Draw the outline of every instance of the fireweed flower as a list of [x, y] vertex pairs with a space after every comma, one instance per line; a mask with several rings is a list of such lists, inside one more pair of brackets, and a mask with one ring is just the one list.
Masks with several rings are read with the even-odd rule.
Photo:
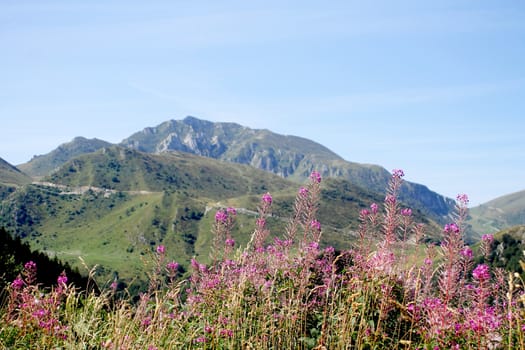
[[161, 245], [157, 246], [156, 250], [158, 254], [164, 254], [165, 252], [165, 247], [164, 245]]
[[465, 206], [469, 203], [469, 199], [467, 195], [468, 194], [458, 194], [456, 198], [457, 201], [461, 204]]
[[227, 221], [228, 217], [228, 213], [222, 210], [218, 210], [215, 215], [215, 221], [218, 222], [223, 223]]
[[225, 240], [225, 244], [230, 247], [233, 247], [235, 244], [235, 240], [231, 238], [229, 238]]
[[64, 274], [66, 273], [62, 273], [57, 279], [57, 283], [60, 285], [65, 284], [67, 284], [68, 279], [66, 275]]
[[446, 224], [444, 228], [444, 232], [447, 233], [459, 233], [460, 231], [460, 230], [457, 224], [453, 223], [449, 223], [451, 224]]
[[237, 214], [236, 209], [232, 207], [228, 207], [226, 210], [227, 214], [232, 215], [230, 216], [235, 216]]
[[308, 189], [304, 187], [301, 187], [299, 190], [299, 194], [304, 197], [305, 196], [309, 193]]
[[311, 228], [315, 229], [319, 231], [321, 230], [321, 226], [320, 222], [316, 220], [312, 220], [310, 224]]
[[321, 177], [320, 173], [316, 171], [312, 171], [311, 176], [310, 174], [310, 179], [315, 182], [320, 183], [322, 178]]
[[167, 262], [166, 268], [167, 266], [167, 269], [171, 271], [175, 271], [179, 268], [179, 264], [176, 262], [172, 261], [168, 263]]
[[372, 213], [375, 214], [378, 212], [378, 205], [376, 203], [372, 203], [370, 206]]
[[465, 246], [460, 252], [461, 255], [468, 259], [472, 259], [473, 257], [473, 252], [471, 248], [467, 246]]
[[490, 279], [490, 273], [489, 268], [488, 266], [484, 264], [480, 264], [474, 269], [472, 273], [473, 277], [477, 280], [482, 281]]
[[265, 193], [262, 197], [262, 201], [268, 204], [272, 204], [272, 198], [271, 194], [267, 192], [268, 193]]
[[482, 241], [490, 244], [491, 243], [492, 243], [494, 239], [493, 235], [489, 234], [485, 234], [483, 235], [482, 236]]
[[25, 263], [24, 267], [25, 269], [30, 271], [35, 270], [36, 270], [36, 263], [32, 261], [28, 261], [30, 262]]
[[385, 203], [391, 204], [395, 204], [397, 200], [395, 196], [388, 194], [385, 198]]
[[24, 285], [24, 281], [19, 277], [18, 277], [11, 283], [12, 288], [17, 289], [21, 289]]
[[400, 169], [394, 169], [392, 172], [392, 176], [396, 178], [400, 178], [404, 177], [404, 171]]
[[401, 215], [406, 217], [410, 217], [412, 214], [412, 210], [409, 208], [405, 208], [401, 210]]

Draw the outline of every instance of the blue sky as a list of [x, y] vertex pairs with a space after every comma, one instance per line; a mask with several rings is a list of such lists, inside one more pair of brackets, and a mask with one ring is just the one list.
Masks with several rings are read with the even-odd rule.
[[378, 164], [388, 169], [404, 168], [407, 180], [421, 183], [448, 197], [467, 192], [473, 206], [502, 195], [525, 189], [525, 3], [521, 1], [446, 0], [442, 1], [117, 1], [42, 1], [4, 0], [0, 2], [0, 119], [2, 127], [0, 157], [16, 165], [28, 161], [33, 155], [46, 153], [77, 136], [95, 137], [115, 143], [145, 127], [191, 115], [207, 120], [236, 122], [253, 128], [265, 128], [280, 133], [305, 137], [321, 143], [350, 161]]

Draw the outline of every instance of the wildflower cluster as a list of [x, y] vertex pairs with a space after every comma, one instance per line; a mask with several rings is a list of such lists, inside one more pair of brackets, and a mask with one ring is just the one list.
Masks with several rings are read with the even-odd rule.
[[[251, 238], [245, 249], [237, 248], [231, 233], [238, 215], [235, 208], [218, 209], [213, 218], [213, 250], [209, 261], [190, 260], [190, 274], [182, 277], [183, 267], [171, 259], [164, 244], [151, 250], [152, 270], [148, 289], [132, 302], [113, 298], [116, 286], [98, 295], [90, 294], [80, 295], [69, 285], [66, 274], [58, 276], [56, 286], [45, 292], [36, 283], [37, 265], [27, 262], [23, 273], [10, 283], [8, 300], [1, 314], [0, 345], [9, 348], [43, 348], [160, 349], [375, 349], [504, 349], [525, 348], [525, 295], [520, 275], [506, 274], [485, 264], [475, 264], [474, 250], [463, 242], [463, 223], [467, 212], [468, 196], [458, 195], [458, 217], [444, 227], [440, 244], [421, 244], [425, 226], [415, 223], [412, 210], [398, 201], [397, 194], [402, 185], [403, 170], [394, 170], [382, 209], [375, 202], [359, 211], [359, 239], [347, 250], [338, 252], [331, 247], [321, 247], [322, 226], [316, 217], [321, 191], [322, 178], [318, 172], [312, 172], [308, 183], [298, 190], [294, 204], [294, 212], [282, 234], [272, 237], [266, 222], [275, 200], [269, 192], [262, 195]], [[482, 255], [490, 254], [493, 237], [489, 235], [482, 238]]]

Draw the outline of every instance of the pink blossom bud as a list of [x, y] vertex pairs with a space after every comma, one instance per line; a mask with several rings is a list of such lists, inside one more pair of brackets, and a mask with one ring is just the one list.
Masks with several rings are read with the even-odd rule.
[[175, 271], [179, 268], [179, 264], [176, 262], [172, 261], [168, 263], [167, 262], [166, 268], [167, 266], [167, 269], [171, 271]]
[[11, 286], [15, 289], [21, 289], [24, 285], [24, 281], [19, 277], [18, 277], [12, 282]]
[[262, 197], [262, 201], [266, 203], [271, 205], [272, 203], [272, 197], [269, 192], [265, 193]]
[[310, 224], [311, 228], [315, 229], [319, 231], [321, 230], [321, 226], [320, 222], [316, 220], [312, 220]]
[[365, 217], [369, 215], [370, 215], [370, 211], [367, 209], [363, 209], [360, 211], [360, 215], [361, 217]]
[[403, 170], [399, 169], [394, 169], [392, 172], [392, 176], [396, 178], [400, 178], [404, 177], [405, 174], [404, 174]]
[[62, 273], [57, 279], [57, 283], [60, 285], [65, 284], [67, 284], [68, 279], [66, 275], [64, 274], [66, 273]]
[[490, 279], [490, 273], [489, 268], [488, 266], [484, 264], [480, 264], [473, 270], [472, 274], [474, 278], [480, 281], [482, 281]]
[[227, 221], [228, 216], [227, 212], [226, 212], [222, 210], [218, 210], [215, 215], [215, 221], [221, 223], [223, 223]]
[[321, 181], [321, 177], [320, 173], [316, 171], [312, 171], [311, 176], [310, 174], [310, 179], [315, 182], [320, 183]]

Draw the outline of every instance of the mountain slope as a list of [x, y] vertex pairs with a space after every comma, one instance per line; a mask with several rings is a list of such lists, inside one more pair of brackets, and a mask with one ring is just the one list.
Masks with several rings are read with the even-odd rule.
[[468, 224], [472, 226], [472, 230], [480, 234], [489, 234], [514, 226], [521, 225], [525, 225], [525, 190], [498, 197], [495, 199], [470, 209]]
[[[391, 175], [386, 169], [377, 165], [363, 164], [347, 161], [325, 147], [313, 141], [299, 137], [282, 135], [265, 130], [255, 130], [233, 123], [215, 123], [190, 117], [180, 120], [171, 120], [134, 134], [120, 143], [123, 146], [151, 153], [160, 153], [175, 150], [187, 152], [232, 162], [250, 165], [299, 182], [304, 181], [314, 169], [319, 171], [323, 177], [332, 177], [343, 178], [359, 186], [378, 193], [384, 193]], [[400, 199], [431, 216], [435, 220], [442, 223], [450, 221], [449, 216], [454, 209], [454, 201], [429, 190], [425, 185], [406, 182], [400, 195]]]
[[[149, 127], [123, 140], [119, 145], [148, 153], [159, 154], [174, 151], [181, 151], [234, 163], [244, 164], [267, 171], [300, 183], [306, 180], [313, 169], [319, 171], [324, 178], [332, 177], [345, 179], [358, 186], [384, 195], [391, 174], [381, 166], [351, 162], [345, 160], [327, 148], [313, 141], [300, 137], [276, 134], [268, 130], [253, 129], [233, 123], [216, 123], [191, 117], [180, 120], [171, 120], [154, 127]], [[64, 144], [48, 154], [33, 158], [30, 162], [19, 166], [31, 176], [40, 177], [49, 174], [63, 164], [78, 155], [89, 153], [112, 146], [107, 142], [95, 139], [89, 140], [77, 136], [72, 142]], [[406, 182], [401, 190], [400, 199], [409, 205], [421, 211], [441, 224], [449, 222], [451, 213], [454, 209], [454, 201], [438, 194], [419, 184]], [[120, 187], [111, 178], [103, 185], [111, 187]]]
[[[98, 265], [100, 281], [112, 280], [116, 274], [127, 282], [144, 275], [143, 256], [151, 253], [158, 244], [165, 245], [170, 258], [187, 267], [193, 255], [204, 261], [210, 251], [214, 214], [217, 209], [231, 206], [238, 209], [237, 223], [232, 234], [239, 246], [246, 244], [254, 227], [260, 196], [269, 190], [274, 198], [273, 213], [267, 220], [274, 234], [282, 236], [288, 219], [292, 213], [296, 193], [299, 185], [274, 174], [245, 165], [222, 161], [180, 152], [172, 152], [155, 155], [113, 146], [71, 160], [39, 184], [32, 184], [20, 189], [0, 204], [0, 224], [30, 241], [32, 246], [75, 266], [79, 266], [79, 255], [90, 266]], [[322, 185], [322, 195], [318, 217], [323, 226], [323, 245], [331, 245], [345, 250], [353, 242], [359, 223], [358, 219], [359, 211], [374, 202], [380, 203], [383, 197], [342, 179], [326, 179]], [[429, 236], [439, 233], [439, 227], [414, 209], [414, 220], [426, 223]]]
[[0, 184], [9, 185], [21, 185], [26, 184], [31, 182], [31, 178], [19, 169], [4, 160], [0, 157]]
[[21, 170], [33, 177], [37, 178], [45, 176], [49, 174], [71, 159], [79, 155], [94, 152], [102, 148], [111, 146], [112, 144], [108, 142], [94, 138], [95, 139], [87, 139], [83, 137], [76, 137], [71, 141], [61, 145], [51, 152], [44, 155], [39, 155], [34, 157], [28, 162], [18, 166]]

